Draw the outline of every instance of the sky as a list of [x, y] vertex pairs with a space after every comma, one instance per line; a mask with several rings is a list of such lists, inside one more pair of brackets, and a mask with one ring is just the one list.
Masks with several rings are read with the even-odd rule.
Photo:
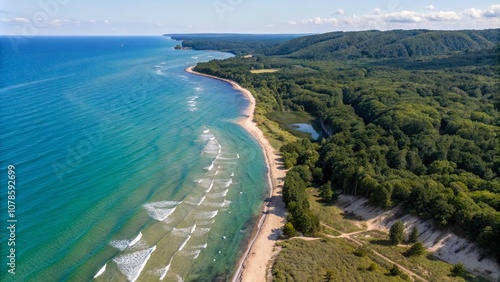
[[319, 33], [338, 31], [409, 29], [426, 29], [443, 30], [500, 28], [500, 0], [493, 1], [481, 0], [455, 0], [451, 1], [435, 0], [347, 0], [184, 0], [4, 0], [0, 0], [0, 34], [28, 36], [41, 35], [159, 35], [167, 33], [306, 33]]

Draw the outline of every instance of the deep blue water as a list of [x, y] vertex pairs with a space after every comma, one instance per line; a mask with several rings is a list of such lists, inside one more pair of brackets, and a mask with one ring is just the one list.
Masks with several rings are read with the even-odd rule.
[[[0, 180], [0, 221], [1, 281], [89, 281], [100, 271], [95, 281], [178, 281], [212, 281], [217, 278], [230, 278], [267, 190], [264, 158], [256, 141], [235, 123], [249, 102], [226, 83], [186, 73], [183, 69], [198, 62], [231, 57], [228, 53], [172, 50], [177, 43], [164, 37], [33, 37], [13, 49], [10, 38], [0, 37], [1, 48], [0, 67]], [[16, 275], [8, 273], [9, 238], [7, 200], [8, 165], [15, 166], [15, 237]]]

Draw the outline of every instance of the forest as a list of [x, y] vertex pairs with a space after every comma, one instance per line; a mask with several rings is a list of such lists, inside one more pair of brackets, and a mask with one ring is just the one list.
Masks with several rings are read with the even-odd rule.
[[302, 35], [286, 34], [254, 34], [256, 35], [248, 34], [166, 34], [163, 36], [170, 36], [172, 39], [182, 41], [183, 47], [191, 48], [195, 50], [215, 50], [232, 53], [238, 55], [243, 55], [256, 52], [265, 49], [277, 46], [290, 40], [301, 36]]
[[[454, 228], [483, 247], [485, 254], [494, 254], [500, 259], [500, 99], [500, 29], [477, 31], [374, 31], [324, 34], [296, 38], [279, 44], [275, 42], [255, 49], [251, 58], [236, 56], [229, 59], [197, 64], [196, 71], [234, 80], [252, 92], [257, 100], [255, 121], [261, 126], [271, 128], [269, 116], [277, 112], [306, 112], [314, 116], [323, 127], [323, 139], [314, 142], [306, 138], [291, 138], [286, 135], [276, 135], [284, 144], [281, 148], [288, 171], [282, 193], [290, 215], [287, 221], [296, 229], [306, 235], [313, 235], [319, 229], [319, 219], [310, 211], [305, 189], [312, 186], [320, 189], [325, 201], [333, 201], [337, 193], [347, 193], [367, 198], [374, 204], [388, 209], [400, 204], [405, 211], [425, 219], [433, 219], [437, 226]], [[258, 69], [278, 69], [278, 72], [254, 74], [249, 71]], [[240, 50], [248, 51], [246, 43]]]

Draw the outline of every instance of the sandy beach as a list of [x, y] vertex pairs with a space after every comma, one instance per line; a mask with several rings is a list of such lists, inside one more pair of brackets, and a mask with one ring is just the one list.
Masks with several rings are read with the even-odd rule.
[[194, 67], [190, 67], [185, 70], [190, 73], [196, 74], [227, 82], [236, 90], [240, 91], [250, 102], [249, 106], [246, 110], [245, 117], [237, 122], [254, 137], [262, 147], [268, 169], [268, 181], [271, 188], [269, 198], [265, 200], [263, 207], [262, 215], [259, 220], [248, 245], [241, 259], [238, 264], [238, 269], [232, 281], [254, 282], [261, 282], [267, 280], [268, 268], [274, 257], [277, 253], [274, 246], [281, 234], [281, 230], [285, 222], [285, 206], [281, 196], [281, 190], [286, 172], [283, 166], [282, 160], [279, 154], [270, 144], [253, 120], [256, 102], [251, 92], [233, 81], [192, 71]]

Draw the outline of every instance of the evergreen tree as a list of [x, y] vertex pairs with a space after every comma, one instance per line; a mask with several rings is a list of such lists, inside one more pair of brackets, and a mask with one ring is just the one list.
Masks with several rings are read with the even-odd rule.
[[391, 226], [390, 231], [390, 241], [393, 245], [397, 245], [403, 241], [404, 237], [404, 227], [403, 223], [399, 220], [398, 220]]
[[451, 270], [451, 275], [453, 276], [457, 276], [461, 277], [465, 276], [466, 272], [465, 267], [462, 263], [456, 263]]
[[412, 229], [408, 239], [409, 244], [410, 243], [417, 243], [418, 241], [418, 234], [419, 232], [418, 227], [416, 224]]
[[329, 180], [328, 182], [322, 185], [320, 189], [320, 194], [321, 199], [327, 203], [329, 203], [333, 201], [335, 197], [334, 193], [331, 187], [331, 183]]
[[296, 235], [296, 231], [291, 222], [288, 222], [284, 225], [283, 230], [283, 234], [288, 237], [292, 237]]
[[426, 250], [422, 243], [420, 242], [418, 242], [413, 245], [412, 246], [407, 252], [407, 256], [420, 256], [424, 254], [425, 254]]

